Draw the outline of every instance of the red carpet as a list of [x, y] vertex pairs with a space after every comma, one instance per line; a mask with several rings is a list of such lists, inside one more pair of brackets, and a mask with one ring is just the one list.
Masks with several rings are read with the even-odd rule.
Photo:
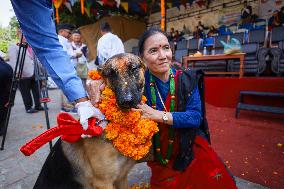
[[[282, 189], [284, 185], [284, 181], [283, 177], [284, 173], [284, 116], [270, 114], [245, 111], [241, 111], [239, 120], [234, 118], [235, 109], [231, 108], [222, 108], [207, 104], [207, 116], [209, 123], [209, 127], [211, 131], [212, 142], [212, 146], [232, 171], [235, 176], [275, 189]], [[216, 90], [220, 87], [216, 86]]]
[[[284, 92], [284, 77], [251, 77], [239, 78], [233, 77], [235, 78], [225, 77], [205, 77], [205, 96], [206, 102], [219, 107], [230, 107], [235, 108], [238, 100], [240, 90], [264, 91], [271, 92]], [[273, 100], [253, 97], [249, 97], [249, 99], [244, 99], [250, 101], [256, 104], [259, 102], [266, 104], [280, 105], [284, 106], [284, 99], [273, 99]]]

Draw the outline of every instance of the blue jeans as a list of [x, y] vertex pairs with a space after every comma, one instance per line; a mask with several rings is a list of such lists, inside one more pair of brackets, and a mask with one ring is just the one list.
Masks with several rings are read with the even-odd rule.
[[51, 0], [11, 0], [11, 2], [20, 25], [23, 33], [26, 38], [28, 43], [32, 48], [38, 58], [47, 70], [49, 74], [58, 86], [62, 89], [64, 93], [67, 97], [69, 101], [73, 101], [80, 98], [87, 96], [85, 89], [83, 87], [81, 80], [77, 75], [73, 65], [71, 64], [70, 59], [66, 52], [63, 49], [57, 37], [55, 25], [52, 19], [52, 12], [53, 12]]

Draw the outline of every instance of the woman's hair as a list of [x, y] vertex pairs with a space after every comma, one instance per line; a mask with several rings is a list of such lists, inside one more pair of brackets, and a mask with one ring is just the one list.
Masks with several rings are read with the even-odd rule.
[[154, 28], [149, 28], [151, 29], [146, 30], [142, 35], [139, 40], [138, 45], [139, 55], [141, 56], [143, 54], [144, 48], [144, 44], [147, 39], [153, 35], [160, 33], [164, 35], [166, 37], [167, 37], [165, 33], [162, 30]]

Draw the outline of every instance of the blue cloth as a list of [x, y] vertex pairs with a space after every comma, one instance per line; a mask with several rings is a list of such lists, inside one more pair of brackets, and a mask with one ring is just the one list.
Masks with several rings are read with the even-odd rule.
[[62, 89], [64, 93], [67, 97], [69, 101], [73, 101], [80, 98], [87, 96], [85, 89], [83, 87], [81, 80], [77, 75], [73, 65], [71, 64], [70, 59], [66, 52], [63, 49], [57, 37], [55, 25], [52, 19], [52, 4], [51, 0], [11, 0], [14, 10], [19, 22], [24, 35], [38, 58], [47, 70], [49, 74], [58, 86]]
[[[187, 101], [186, 102], [186, 111], [184, 112], [171, 112], [173, 117], [173, 123], [172, 127], [177, 128], [186, 128], [199, 127], [199, 124], [200, 126], [202, 120], [201, 103], [198, 87], [196, 87], [193, 91], [192, 95], [188, 97]], [[165, 102], [169, 92], [169, 89], [170, 81], [164, 82], [154, 76], [153, 79], [154, 77], [155, 82], [163, 100]], [[147, 99], [146, 103], [150, 106], [152, 105], [151, 101], [150, 80], [150, 76], [149, 71], [148, 69], [145, 73], [145, 95]], [[163, 111], [163, 106], [160, 100], [156, 89], [156, 106], [157, 110], [159, 110]], [[173, 72], [176, 76], [176, 72], [173, 68]]]

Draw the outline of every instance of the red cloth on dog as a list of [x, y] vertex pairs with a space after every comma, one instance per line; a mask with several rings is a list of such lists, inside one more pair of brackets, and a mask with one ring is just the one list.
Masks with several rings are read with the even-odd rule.
[[32, 154], [38, 149], [45, 144], [55, 138], [61, 135], [61, 139], [68, 142], [76, 142], [80, 139], [82, 134], [93, 136], [98, 136], [102, 134], [103, 130], [101, 127], [96, 125], [96, 118], [92, 117], [88, 121], [89, 128], [85, 131], [82, 127], [79, 121], [75, 120], [70, 114], [66, 113], [61, 113], [57, 116], [57, 120], [58, 126], [53, 128], [49, 129], [40, 135], [28, 142], [20, 148], [20, 150], [24, 155], [28, 156]]

